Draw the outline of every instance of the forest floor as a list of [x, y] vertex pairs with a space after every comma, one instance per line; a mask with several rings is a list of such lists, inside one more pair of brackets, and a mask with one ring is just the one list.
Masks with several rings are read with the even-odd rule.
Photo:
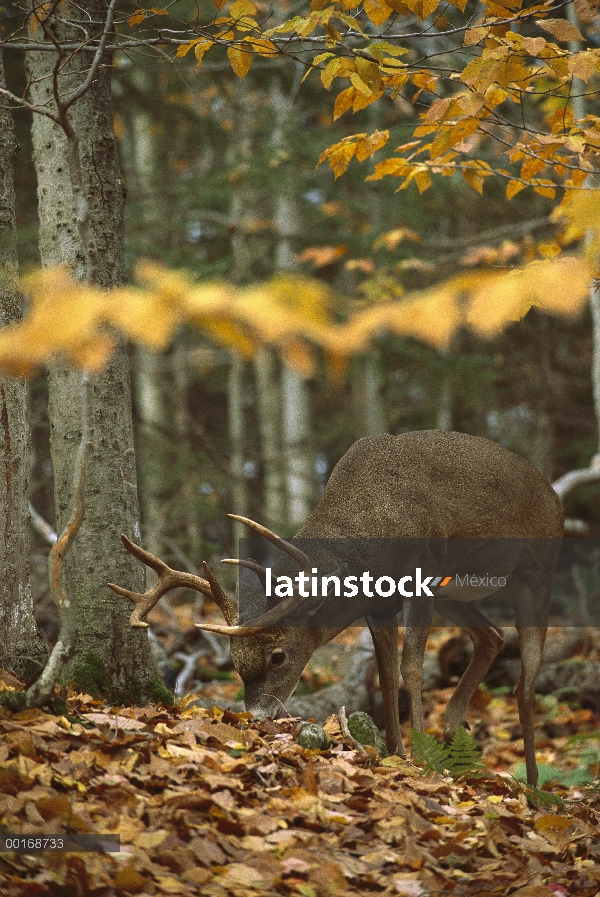
[[[0, 893], [5, 897], [112, 897], [118, 895], [193, 895], [257, 897], [262, 894], [320, 897], [366, 894], [408, 897], [514, 895], [518, 897], [594, 897], [600, 893], [600, 854], [599, 713], [572, 708], [549, 697], [539, 700], [536, 739], [543, 789], [528, 789], [509, 774], [523, 760], [515, 698], [479, 690], [472, 708], [486, 772], [481, 776], [425, 775], [419, 767], [397, 757], [381, 758], [373, 748], [362, 749], [341, 735], [335, 717], [325, 726], [334, 743], [327, 751], [309, 751], [297, 744], [298, 720], [254, 722], [246, 714], [194, 706], [194, 694], [182, 699], [177, 707], [109, 707], [87, 695], [70, 694], [61, 715], [35, 709], [14, 713], [0, 708], [0, 833], [30, 839], [73, 837], [91, 833], [119, 833], [120, 852], [0, 851]], [[307, 688], [328, 682], [338, 674], [354, 632], [334, 644], [321, 667], [318, 657], [304, 677]], [[426, 695], [428, 729], [438, 737], [441, 733], [441, 715], [450, 691], [440, 690]], [[233, 681], [207, 685], [200, 695], [234, 701], [240, 683]], [[14, 687], [14, 681], [3, 677], [0, 688]]]

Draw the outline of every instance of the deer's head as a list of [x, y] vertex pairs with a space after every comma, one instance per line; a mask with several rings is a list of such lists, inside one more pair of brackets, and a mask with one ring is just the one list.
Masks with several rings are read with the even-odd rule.
[[[240, 619], [238, 611], [220, 587], [205, 563], [204, 568], [211, 587], [212, 596], [221, 609], [225, 618], [225, 625], [213, 624], [195, 624], [200, 629], [229, 636], [231, 640], [231, 655], [236, 669], [244, 682], [246, 709], [259, 718], [276, 717], [284, 711], [284, 702], [292, 693], [306, 664], [322, 640], [322, 630], [315, 628], [295, 626], [277, 627], [279, 623], [295, 614], [307, 603], [307, 599], [294, 590], [294, 594], [270, 606], [266, 593], [266, 569], [252, 561], [227, 559], [223, 563], [235, 564], [250, 571], [251, 582], [244, 588], [242, 612], [244, 619]], [[267, 539], [293, 559], [307, 576], [311, 574], [312, 562], [301, 550], [254, 521], [235, 515], [228, 515]], [[316, 609], [311, 601], [311, 610]]]

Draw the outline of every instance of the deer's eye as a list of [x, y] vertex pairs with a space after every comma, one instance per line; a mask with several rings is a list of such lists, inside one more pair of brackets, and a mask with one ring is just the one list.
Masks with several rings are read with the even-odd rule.
[[270, 663], [270, 667], [277, 667], [283, 664], [286, 658], [285, 652], [280, 650], [276, 650], [271, 654]]

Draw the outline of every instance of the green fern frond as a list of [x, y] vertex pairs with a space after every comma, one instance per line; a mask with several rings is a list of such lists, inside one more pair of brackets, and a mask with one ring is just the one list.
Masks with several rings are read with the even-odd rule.
[[415, 730], [411, 730], [411, 750], [413, 762], [425, 764], [424, 772], [428, 774], [434, 772], [442, 774], [447, 773], [455, 778], [480, 771], [484, 766], [480, 756], [480, 750], [474, 738], [462, 727], [458, 728], [449, 745], [439, 742], [432, 736], [426, 733], [420, 733]]
[[421, 763], [425, 764], [424, 772], [427, 774], [434, 772], [443, 773], [448, 769], [448, 761], [449, 751], [447, 746], [439, 742], [431, 734], [411, 730], [411, 754], [413, 762]]
[[480, 748], [476, 741], [464, 727], [459, 726], [456, 731], [449, 745], [448, 769], [453, 777], [458, 777], [470, 773], [477, 772], [484, 768], [484, 764], [481, 759], [481, 753]]

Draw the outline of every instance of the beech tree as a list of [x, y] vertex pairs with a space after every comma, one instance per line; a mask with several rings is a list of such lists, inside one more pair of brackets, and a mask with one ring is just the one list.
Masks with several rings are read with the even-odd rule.
[[[110, 54], [105, 49], [112, 30], [116, 3], [99, 1], [83, 9], [77, 4], [30, 4], [27, 10], [27, 25], [35, 48], [28, 51], [29, 86], [27, 96], [19, 100], [3, 88], [3, 95], [33, 111], [33, 145], [38, 184], [41, 258], [44, 265], [67, 264], [76, 277], [105, 288], [124, 281], [123, 205], [124, 193], [116, 154], [110, 90]], [[105, 370], [94, 379], [92, 416], [93, 447], [86, 471], [86, 515], [62, 567], [64, 589], [77, 630], [63, 657], [70, 660], [64, 676], [78, 687], [120, 700], [146, 700], [164, 693], [153, 667], [147, 638], [126, 626], [127, 608], [107, 590], [106, 581], [124, 576], [136, 589], [143, 585], [143, 573], [118, 550], [121, 531], [139, 537], [139, 519], [128, 366], [126, 347], [120, 343]], [[55, 365], [49, 376], [49, 407], [57, 528], [61, 533], [70, 518], [73, 501], [73, 472], [82, 429], [81, 375], [74, 371]], [[90, 53], [81, 36], [82, 28], [96, 45]], [[62, 48], [74, 42], [76, 50]]]
[[[2, 579], [0, 583], [0, 668], [10, 669], [18, 676], [26, 680], [39, 675], [48, 656], [35, 626], [30, 581], [30, 559], [28, 493], [30, 446], [27, 412], [27, 386], [24, 380], [0, 375], [0, 567]], [[22, 314], [22, 298], [19, 290], [16, 239], [16, 218], [13, 167], [18, 149], [11, 114], [7, 108], [0, 106], [0, 327], [18, 321]], [[5, 88], [3, 59], [0, 51], [0, 88]]]

